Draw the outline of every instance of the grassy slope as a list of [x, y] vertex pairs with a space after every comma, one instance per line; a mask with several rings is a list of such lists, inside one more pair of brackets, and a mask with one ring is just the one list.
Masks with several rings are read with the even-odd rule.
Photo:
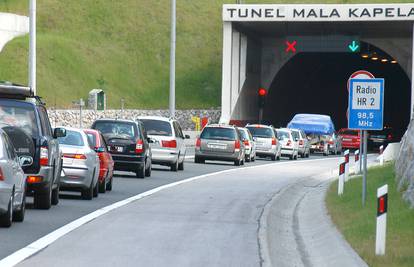
[[[168, 107], [169, 69], [169, 0], [89, 0], [75, 1], [53, 0], [39, 0], [38, 5], [38, 91], [52, 107], [55, 103], [60, 107], [68, 107], [73, 99], [86, 98], [89, 90], [98, 87], [103, 87], [107, 90], [110, 107], [119, 107], [121, 97], [125, 97], [127, 107], [149, 108]], [[177, 0], [177, 104], [179, 108], [212, 107], [220, 105], [221, 70], [221, 4], [236, 2], [228, 0]], [[28, 37], [13, 40], [0, 55], [0, 80], [9, 80], [27, 84], [27, 59]], [[27, 14], [28, 0], [0, 0], [0, 11]], [[245, 0], [244, 3], [276, 3], [285, 1], [255, 0]], [[292, 3], [313, 1], [288, 1]], [[329, 3], [336, 1], [323, 1]]]
[[[361, 178], [354, 179], [346, 183], [343, 197], [337, 197], [337, 183], [333, 183], [327, 195], [327, 206], [333, 220], [348, 241], [353, 247], [370, 266], [414, 266], [414, 233], [413, 229], [414, 221], [414, 211], [401, 199], [401, 193], [397, 191], [394, 178], [395, 177], [393, 165], [390, 164], [382, 168], [374, 168], [368, 171], [367, 188], [367, 205], [362, 209], [361, 200]], [[376, 189], [385, 184], [389, 185], [388, 201], [386, 255], [381, 257], [375, 256], [376, 199]]]

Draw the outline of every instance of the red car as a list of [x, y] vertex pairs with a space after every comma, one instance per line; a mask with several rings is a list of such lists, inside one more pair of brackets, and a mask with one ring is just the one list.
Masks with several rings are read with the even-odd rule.
[[86, 133], [91, 144], [94, 148], [100, 160], [99, 183], [99, 193], [105, 193], [106, 190], [110, 191], [112, 190], [113, 176], [114, 166], [114, 162], [111, 155], [107, 150], [107, 146], [101, 133], [96, 130], [88, 129], [83, 131]]
[[359, 149], [360, 145], [360, 132], [356, 130], [346, 129], [341, 129], [338, 133], [338, 135], [342, 137], [342, 147], [348, 149]]

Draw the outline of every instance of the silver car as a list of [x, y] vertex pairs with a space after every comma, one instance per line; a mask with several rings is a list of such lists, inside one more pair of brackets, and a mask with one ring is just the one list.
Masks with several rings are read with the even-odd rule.
[[297, 129], [290, 129], [292, 133], [293, 137], [298, 143], [298, 150], [299, 154], [302, 158], [306, 158], [309, 157], [310, 153], [310, 144], [308, 139], [306, 135], [303, 130]]
[[184, 135], [180, 125], [176, 120], [168, 118], [155, 116], [138, 117], [143, 124], [148, 136], [152, 141], [150, 145], [152, 152], [152, 163], [161, 165], [170, 166], [171, 171], [184, 170], [184, 164], [186, 152], [185, 139], [191, 138], [187, 135]]
[[256, 155], [256, 143], [253, 139], [253, 137], [250, 132], [247, 128], [239, 128], [245, 147], [245, 158], [246, 162], [255, 161]]
[[281, 129], [277, 129], [278, 138], [280, 141], [282, 149], [282, 156], [287, 157], [291, 160], [295, 159], [296, 160], [297, 160], [299, 152], [299, 142], [295, 140], [290, 129], [283, 128]]
[[66, 136], [58, 138], [63, 159], [63, 164], [60, 181], [60, 189], [70, 191], [80, 191], [83, 199], [90, 200], [94, 197], [98, 197], [98, 179], [100, 167], [99, 157], [98, 156], [89, 142], [87, 136], [82, 130], [71, 128], [66, 128]]
[[274, 128], [270, 126], [258, 124], [248, 125], [246, 127], [252, 135], [256, 144], [256, 155], [259, 157], [270, 157], [272, 161], [280, 160], [281, 154], [281, 147], [277, 138]]
[[14, 147], [8, 136], [4, 131], [0, 129], [0, 227], [10, 227], [13, 220], [20, 222], [24, 220], [25, 210], [25, 201], [26, 177], [21, 167], [26, 166], [30, 166], [33, 162], [33, 158], [29, 156], [24, 156], [18, 157]]
[[244, 165], [245, 153], [244, 145], [238, 128], [234, 126], [214, 124], [206, 126], [201, 133], [200, 137], [196, 139], [195, 156], [195, 163], [204, 163], [206, 160], [233, 161], [235, 166]]

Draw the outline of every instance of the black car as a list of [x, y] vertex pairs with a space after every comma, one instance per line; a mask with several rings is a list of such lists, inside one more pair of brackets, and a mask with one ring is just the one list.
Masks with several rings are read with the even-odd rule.
[[379, 150], [379, 149], [381, 145], [385, 149], [388, 144], [396, 141], [394, 136], [393, 129], [389, 127], [387, 127], [380, 131], [370, 131], [368, 137], [368, 149], [373, 150]]
[[65, 129], [57, 128], [53, 131], [51, 127], [46, 108], [39, 97], [34, 96], [30, 88], [12, 84], [6, 84], [2, 83], [0, 86], [0, 124], [7, 126], [14, 126], [3, 128], [8, 129], [7, 133], [15, 147], [18, 156], [29, 156], [33, 158], [33, 163], [29, 166], [23, 168], [26, 175], [26, 193], [34, 196], [34, 207], [42, 209], [49, 209], [52, 205], [57, 205], [59, 201], [59, 182], [62, 163], [59, 148], [59, 144], [56, 138], [65, 136]]
[[108, 150], [111, 154], [114, 161], [114, 170], [135, 172], [138, 178], [145, 178], [145, 176], [149, 177], [151, 174], [152, 162], [151, 160], [152, 156], [149, 144], [152, 140], [148, 137], [141, 121], [106, 119], [95, 120], [92, 126], [92, 129], [99, 130], [103, 135], [108, 146]]

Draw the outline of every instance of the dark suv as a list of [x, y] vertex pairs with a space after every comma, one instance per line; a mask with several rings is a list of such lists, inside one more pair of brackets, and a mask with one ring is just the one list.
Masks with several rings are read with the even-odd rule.
[[33, 96], [30, 88], [11, 84], [0, 84], [0, 123], [3, 125], [14, 126], [9, 129], [16, 129], [8, 134], [15, 147], [18, 156], [27, 155], [33, 157], [33, 163], [29, 166], [23, 168], [26, 175], [26, 193], [33, 194], [34, 200], [34, 207], [42, 209], [49, 209], [52, 205], [57, 205], [59, 201], [59, 183], [61, 168], [61, 157], [57, 137], [65, 136], [65, 130], [60, 128], [52, 130], [46, 109], [39, 97]]
[[108, 146], [108, 150], [111, 154], [114, 162], [114, 170], [135, 172], [138, 178], [145, 178], [145, 176], [149, 177], [151, 175], [152, 159], [151, 149], [148, 143], [152, 141], [148, 136], [141, 121], [109, 119], [99, 119], [94, 122], [91, 129], [99, 130], [103, 135]]

